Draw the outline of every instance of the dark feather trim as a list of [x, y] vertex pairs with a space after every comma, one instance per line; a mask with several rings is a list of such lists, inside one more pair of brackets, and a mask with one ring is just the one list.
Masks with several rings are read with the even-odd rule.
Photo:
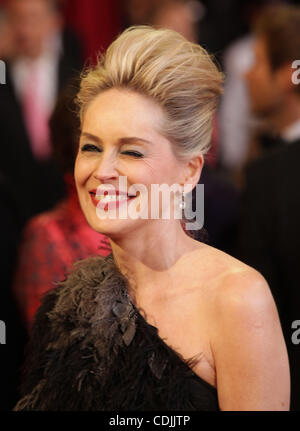
[[77, 262], [68, 278], [55, 289], [46, 295], [36, 316], [26, 364], [22, 396], [14, 410], [134, 410], [218, 410], [217, 394], [215, 389], [196, 375], [190, 367], [192, 363], [187, 363], [158, 336], [157, 329], [145, 321], [128, 296], [126, 278], [119, 272], [111, 255], [105, 258], [93, 257]]

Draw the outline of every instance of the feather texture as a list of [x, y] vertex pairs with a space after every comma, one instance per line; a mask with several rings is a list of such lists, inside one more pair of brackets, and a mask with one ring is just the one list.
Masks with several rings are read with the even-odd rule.
[[77, 262], [68, 278], [45, 296], [35, 318], [32, 335], [27, 351], [21, 397], [14, 410], [84, 411], [103, 410], [107, 411], [170, 410], [178, 411], [211, 410], [219, 410], [216, 389], [196, 375], [191, 368], [191, 361], [185, 361], [158, 336], [157, 328], [147, 323], [132, 302], [127, 292], [126, 278], [119, 271], [111, 255], [104, 258], [97, 256]]

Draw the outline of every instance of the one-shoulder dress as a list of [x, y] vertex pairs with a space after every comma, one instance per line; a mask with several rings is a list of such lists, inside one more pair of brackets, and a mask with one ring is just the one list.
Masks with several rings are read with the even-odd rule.
[[85, 259], [76, 263], [73, 270], [66, 279], [44, 297], [35, 318], [31, 338], [27, 349], [21, 393], [21, 398], [13, 410], [20, 411], [177, 411], [219, 411], [217, 389], [198, 376], [192, 369], [189, 361], [184, 359], [159, 336], [157, 328], [149, 324], [134, 304], [128, 294], [126, 279], [117, 268], [111, 254], [105, 258], [98, 256]]

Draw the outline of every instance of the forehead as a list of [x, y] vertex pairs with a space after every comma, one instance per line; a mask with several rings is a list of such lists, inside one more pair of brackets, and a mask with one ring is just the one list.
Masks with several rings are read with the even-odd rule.
[[7, 8], [8, 8], [8, 12], [12, 15], [21, 15], [19, 14], [26, 15], [34, 15], [42, 13], [47, 13], [51, 11], [51, 5], [49, 1], [47, 0], [9, 0]]
[[122, 89], [110, 89], [101, 93], [92, 100], [88, 106], [83, 117], [82, 129], [100, 133], [129, 133], [138, 132], [144, 134], [154, 134], [158, 133], [164, 118], [164, 114], [160, 106], [155, 102], [149, 98], [135, 92]]

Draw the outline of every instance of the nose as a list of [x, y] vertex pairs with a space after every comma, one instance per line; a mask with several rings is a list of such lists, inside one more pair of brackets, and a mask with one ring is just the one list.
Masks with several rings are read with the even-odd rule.
[[106, 155], [103, 153], [100, 159], [94, 172], [94, 177], [99, 181], [102, 183], [107, 183], [108, 181], [115, 180], [118, 178], [119, 174], [117, 168], [117, 162], [114, 156], [112, 155]]

